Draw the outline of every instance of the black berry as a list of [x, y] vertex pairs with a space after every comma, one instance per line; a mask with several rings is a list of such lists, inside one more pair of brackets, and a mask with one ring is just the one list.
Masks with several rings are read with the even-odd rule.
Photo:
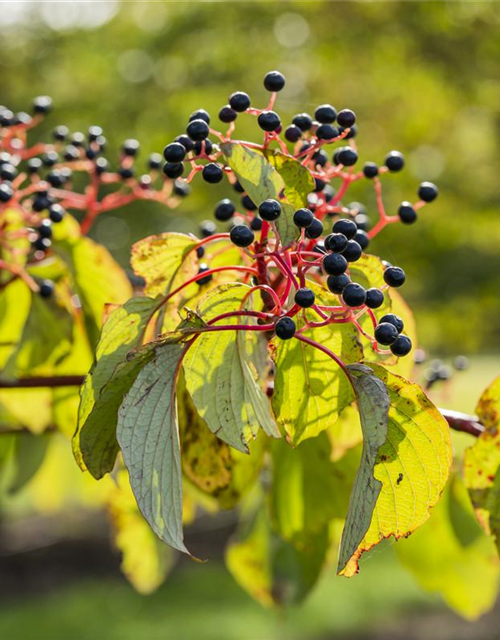
[[314, 219], [313, 212], [306, 208], [302, 208], [297, 210], [294, 214], [293, 219], [295, 225], [300, 228], [305, 228], [309, 227], [312, 223]]
[[360, 245], [354, 240], [349, 240], [346, 248], [342, 254], [348, 262], [355, 262], [360, 259], [362, 253], [362, 249]]
[[243, 112], [250, 107], [251, 103], [250, 97], [244, 92], [239, 91], [232, 94], [229, 99], [229, 104], [232, 109], [238, 113]]
[[337, 115], [337, 111], [333, 106], [328, 104], [324, 104], [317, 107], [315, 111], [315, 118], [319, 123], [324, 124], [330, 124], [336, 121]]
[[151, 170], [157, 170], [161, 168], [162, 162], [162, 156], [158, 153], [153, 153], [149, 155], [148, 160], [148, 168]]
[[258, 117], [258, 123], [261, 129], [267, 132], [271, 132], [275, 131], [280, 127], [281, 123], [279, 116], [273, 111], [263, 111]]
[[375, 330], [374, 334], [376, 341], [380, 344], [388, 346], [394, 343], [397, 339], [399, 334], [396, 328], [392, 323], [383, 322], [378, 324]]
[[337, 276], [329, 276], [327, 279], [327, 284], [328, 288], [332, 293], [337, 294], [341, 294], [344, 290], [347, 285], [351, 282], [350, 278], [345, 274]]
[[343, 274], [347, 270], [348, 264], [347, 260], [342, 254], [336, 253], [326, 254], [323, 260], [323, 268], [326, 273], [330, 275], [339, 275]]
[[235, 213], [235, 206], [231, 200], [227, 199], [222, 199], [216, 206], [214, 214], [216, 219], [222, 222], [228, 221]]
[[394, 325], [400, 335], [404, 328], [404, 323], [402, 319], [398, 316], [394, 314], [390, 313], [385, 315], [380, 319], [379, 323], [388, 323]]
[[323, 124], [319, 126], [316, 132], [317, 139], [327, 140], [331, 140], [335, 138], [340, 134], [337, 128], [329, 124]]
[[363, 173], [366, 178], [372, 179], [376, 177], [378, 175], [379, 171], [378, 165], [372, 162], [366, 162], [363, 168]]
[[167, 162], [176, 163], [182, 162], [186, 155], [186, 148], [179, 142], [174, 142], [167, 145], [164, 149], [163, 153], [164, 157]]
[[207, 238], [211, 236], [216, 233], [217, 229], [215, 224], [213, 221], [209, 220], [205, 220], [200, 223], [200, 233], [203, 238]]
[[287, 127], [284, 134], [287, 141], [294, 143], [298, 141], [301, 138], [302, 132], [300, 128], [293, 124]]
[[53, 134], [54, 139], [58, 141], [64, 141], [68, 135], [69, 134], [69, 130], [67, 126], [61, 125], [54, 129]]
[[279, 92], [284, 88], [285, 84], [285, 79], [284, 75], [277, 71], [271, 71], [266, 74], [264, 81], [264, 86], [268, 91], [275, 92]]
[[226, 123], [230, 123], [236, 120], [237, 116], [237, 112], [230, 107], [232, 106], [226, 105], [220, 109], [218, 116], [221, 122]]
[[411, 339], [405, 335], [400, 335], [396, 340], [390, 347], [391, 352], [395, 355], [399, 357], [405, 356], [411, 351], [412, 345]]
[[184, 171], [184, 167], [183, 163], [176, 163], [166, 162], [163, 166], [163, 171], [165, 175], [169, 178], [174, 179], [178, 178], [182, 175]]
[[358, 229], [354, 239], [360, 246], [364, 251], [366, 250], [369, 244], [370, 240], [366, 231]]
[[259, 231], [262, 229], [263, 223], [262, 219], [257, 216], [256, 216], [251, 220], [250, 227], [253, 231]]
[[393, 150], [386, 155], [385, 160], [385, 166], [392, 172], [397, 172], [401, 170], [404, 166], [405, 162], [403, 154], [398, 151]]
[[58, 223], [61, 222], [65, 214], [65, 211], [61, 205], [57, 204], [52, 204], [49, 208], [48, 212], [50, 220], [54, 223]]
[[234, 244], [239, 247], [247, 247], [251, 245], [254, 241], [255, 237], [253, 231], [248, 227], [244, 225], [236, 225], [231, 229], [230, 234], [230, 238], [233, 243]]
[[214, 163], [209, 163], [203, 167], [202, 174], [203, 179], [207, 182], [211, 184], [215, 184], [221, 182], [223, 178], [223, 170], [218, 164]]
[[276, 200], [272, 199], [268, 199], [263, 201], [259, 207], [259, 214], [262, 219], [271, 222], [276, 220], [280, 217], [282, 210], [280, 203]]
[[10, 183], [2, 182], [4, 183], [0, 183], [0, 202], [4, 203], [9, 201], [14, 195], [14, 190]]
[[294, 116], [292, 120], [292, 124], [296, 126], [304, 132], [310, 130], [313, 124], [313, 121], [310, 115], [306, 113], [302, 113]]
[[348, 109], [342, 109], [337, 115], [337, 121], [339, 125], [345, 128], [351, 128], [355, 124], [356, 120], [356, 115], [352, 110]]
[[52, 99], [48, 96], [39, 96], [34, 99], [33, 106], [34, 112], [40, 114], [47, 114], [51, 110], [52, 106]]
[[134, 139], [128, 139], [123, 143], [122, 147], [123, 153], [127, 156], [133, 157], [137, 155], [139, 151], [140, 145], [138, 141]]
[[402, 222], [406, 224], [410, 224], [414, 223], [417, 219], [417, 214], [414, 208], [410, 202], [405, 201], [399, 206], [398, 210], [398, 214]]
[[366, 291], [366, 300], [365, 305], [371, 309], [375, 309], [380, 307], [384, 301], [384, 294], [380, 289], [376, 288], [371, 288]]
[[403, 269], [399, 267], [389, 266], [384, 272], [384, 279], [387, 284], [392, 287], [399, 287], [403, 285], [405, 281], [406, 277], [405, 273]]
[[350, 147], [344, 147], [337, 150], [334, 155], [334, 160], [336, 164], [341, 164], [345, 166], [352, 166], [356, 163], [358, 159], [358, 155], [356, 151]]
[[[213, 274], [209, 274], [206, 276], [201, 278], [196, 281], [199, 286], [201, 286], [208, 283], [212, 280], [213, 276]], [[204, 263], [203, 263], [199, 265], [198, 274], [201, 274], [206, 272], [210, 269], [208, 265]]]
[[348, 283], [345, 287], [342, 293], [342, 298], [344, 302], [347, 306], [353, 307], [357, 307], [361, 306], [365, 303], [366, 297], [366, 292], [364, 288], [360, 285], [356, 283]]
[[41, 238], [52, 238], [52, 223], [50, 219], [44, 219], [41, 223], [41, 224], [37, 229], [38, 233]]
[[339, 233], [344, 235], [348, 240], [353, 240], [357, 232], [357, 226], [355, 222], [349, 219], [345, 218], [346, 219], [340, 219], [334, 224], [332, 229], [333, 233]]
[[314, 304], [315, 300], [315, 295], [313, 291], [306, 287], [298, 289], [295, 295], [295, 303], [301, 307], [306, 308], [310, 307]]
[[286, 316], [281, 318], [276, 322], [275, 327], [275, 332], [278, 337], [283, 340], [287, 340], [292, 338], [296, 331], [296, 327], [295, 323], [292, 318]]
[[197, 119], [190, 121], [186, 129], [187, 134], [191, 140], [196, 141], [203, 141], [208, 137], [209, 133], [209, 127], [206, 121], [202, 119]]
[[248, 195], [244, 195], [241, 200], [243, 208], [249, 211], [253, 211], [257, 210], [257, 206], [255, 204]]
[[34, 174], [38, 173], [41, 169], [43, 165], [43, 164], [40, 158], [33, 158], [28, 161], [27, 166], [28, 171], [30, 174]]
[[54, 291], [54, 284], [51, 280], [45, 279], [47, 280], [43, 280], [40, 284], [39, 292], [40, 296], [44, 298], [48, 298], [52, 296]]
[[324, 228], [322, 223], [318, 218], [313, 218], [312, 222], [306, 229], [305, 235], [310, 239], [314, 239], [318, 238], [323, 234]]
[[419, 185], [418, 194], [419, 198], [425, 202], [431, 202], [437, 198], [438, 194], [438, 190], [435, 184], [428, 182], [424, 182]]
[[209, 156], [212, 152], [213, 148], [213, 144], [208, 138], [203, 141], [199, 141], [195, 142], [193, 147], [195, 155], [199, 155], [202, 153]]
[[194, 144], [190, 137], [186, 135], [182, 134], [173, 139], [175, 140], [173, 141], [179, 143], [185, 148], [186, 152], [192, 151], [194, 147]]
[[210, 124], [210, 116], [208, 112], [203, 109], [199, 109], [193, 112], [192, 112], [190, 116], [189, 117], [189, 122], [191, 122], [199, 119], [202, 120], [208, 125]]
[[332, 233], [325, 238], [325, 248], [329, 251], [340, 253], [347, 247], [348, 242], [348, 238], [342, 233]]

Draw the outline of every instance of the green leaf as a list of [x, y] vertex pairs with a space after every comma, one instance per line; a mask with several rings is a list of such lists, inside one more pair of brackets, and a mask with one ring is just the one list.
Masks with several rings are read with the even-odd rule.
[[250, 522], [240, 528], [230, 542], [226, 551], [226, 564], [237, 583], [255, 599], [265, 606], [286, 605], [300, 602], [306, 597], [318, 580], [326, 560], [329, 542], [328, 528], [321, 530], [318, 534], [309, 536], [298, 546], [284, 540], [270, 527], [268, 512], [262, 507]]
[[500, 377], [497, 377], [488, 387], [481, 396], [476, 409], [477, 415], [485, 426], [485, 431], [478, 437], [473, 445], [465, 451], [463, 466], [464, 481], [469, 493], [478, 518], [485, 531], [492, 536], [500, 554], [500, 436], [499, 432], [500, 420]]
[[185, 477], [202, 493], [214, 498], [220, 507], [226, 509], [233, 508], [254, 484], [262, 467], [264, 451], [264, 439], [260, 438], [250, 444], [250, 455], [242, 454], [229, 446], [210, 431], [206, 424], [199, 415], [185, 387], [185, 382], [182, 376], [177, 387], [180, 440], [182, 455], [182, 467]]
[[314, 181], [309, 171], [295, 159], [277, 151], [268, 151], [264, 153], [258, 150], [248, 148], [239, 143], [230, 142], [221, 144], [221, 149], [224, 155], [226, 164], [232, 169], [241, 184], [251, 199], [257, 206], [266, 199], [271, 198], [279, 200], [282, 204], [282, 214], [276, 223], [282, 245], [286, 246], [298, 238], [299, 232], [297, 228], [293, 223], [293, 215], [296, 209], [307, 205], [307, 196], [314, 188]]
[[355, 388], [363, 436], [363, 447], [360, 465], [351, 494], [347, 516], [342, 537], [338, 566], [338, 570], [342, 571], [348, 562], [355, 553], [368, 530], [372, 519], [372, 515], [382, 487], [382, 483], [374, 477], [374, 471], [380, 447], [385, 443], [388, 431], [389, 396], [386, 387], [382, 381], [377, 378], [369, 368], [363, 365], [349, 365], [348, 368]]
[[24, 326], [30, 312], [31, 302], [31, 294], [29, 289], [25, 282], [18, 278], [12, 282], [0, 292], [0, 372], [16, 348], [22, 336]]
[[120, 407], [117, 428], [117, 435], [125, 465], [129, 472], [131, 486], [141, 511], [155, 533], [170, 546], [184, 552], [188, 553], [183, 541], [182, 512], [182, 477], [177, 414], [176, 386], [181, 360], [187, 348], [182, 343], [170, 342], [157, 347], [154, 359], [141, 370]]
[[73, 318], [63, 302], [56, 286], [56, 296], [49, 298], [43, 298], [33, 292], [31, 296], [31, 304], [29, 314], [24, 325], [22, 335], [16, 348], [11, 354], [5, 366], [4, 376], [21, 377], [25, 375], [49, 375], [53, 373], [56, 366], [71, 350], [73, 331]]
[[[184, 361], [184, 369], [187, 388], [197, 410], [212, 432], [224, 441], [242, 452], [248, 452], [248, 441], [256, 436], [257, 431], [260, 426], [269, 436], [280, 437], [271, 415], [269, 401], [257, 381], [257, 371], [253, 361], [253, 353], [257, 346], [257, 337], [251, 332], [221, 331], [207, 333], [199, 336], [188, 352]], [[200, 316], [206, 321], [223, 313], [241, 309], [251, 287], [241, 284], [228, 284], [215, 287], [200, 303], [197, 310]], [[235, 317], [221, 320], [221, 324], [238, 324], [239, 318]], [[245, 318], [244, 323], [251, 322]]]
[[144, 278], [146, 282], [145, 293], [150, 296], [165, 295], [176, 288], [181, 282], [196, 274], [196, 254], [193, 250], [197, 242], [196, 238], [183, 234], [171, 232], [148, 237], [134, 244], [132, 248], [131, 264], [134, 271], [137, 275]]
[[[452, 456], [449, 429], [446, 421], [417, 385], [413, 384], [375, 364], [368, 365], [372, 372], [386, 387], [390, 402], [386, 441], [379, 449], [373, 474], [374, 480], [382, 484], [369, 527], [354, 553], [348, 559], [346, 551], [340, 552], [339, 571], [342, 575], [351, 576], [358, 571], [358, 559], [363, 552], [370, 549], [383, 539], [392, 536], [396, 538], [406, 537], [425, 522], [429, 518], [430, 510], [437, 502], [448, 478]], [[342, 541], [342, 547], [353, 549], [352, 540], [356, 538], [351, 534], [346, 542]], [[359, 536], [362, 528], [352, 530]]]
[[[313, 437], [332, 426], [338, 418], [341, 411], [354, 400], [354, 392], [346, 375], [332, 358], [314, 347], [294, 339], [285, 341], [274, 338], [270, 345], [271, 354], [276, 366], [275, 382], [272, 403], [277, 422], [295, 446], [307, 438]], [[355, 327], [349, 323], [339, 323], [307, 330], [306, 335], [320, 344], [325, 346], [340, 357], [346, 363], [356, 362], [362, 359], [363, 354], [358, 341], [358, 333]], [[336, 298], [325, 289], [311, 282], [307, 282], [307, 286], [314, 290], [318, 304], [336, 305]], [[318, 320], [312, 312], [306, 311], [306, 318]], [[303, 327], [303, 321], [297, 316], [297, 325]]]
[[116, 438], [116, 427], [118, 410], [124, 395], [130, 387], [142, 366], [151, 355], [151, 350], [139, 351], [128, 361], [126, 355], [142, 342], [142, 337], [148, 323], [158, 303], [147, 297], [130, 298], [124, 305], [113, 310], [105, 322], [96, 352], [96, 360], [82, 387], [77, 429], [73, 439], [73, 452], [82, 470], [88, 469], [97, 480], [113, 468], [118, 450]]
[[271, 446], [273, 477], [269, 498], [271, 514], [276, 531], [285, 539], [292, 542], [299, 542], [306, 539], [312, 534], [319, 534], [333, 518], [344, 518], [347, 510], [347, 497], [356, 469], [353, 465], [359, 463], [359, 455], [347, 456], [336, 462], [331, 460], [332, 450], [328, 435], [324, 432], [293, 448], [283, 440], [273, 441]]
[[500, 568], [494, 544], [482, 530], [476, 520], [466, 490], [458, 477], [454, 476], [433, 511], [431, 520], [412, 535], [403, 543], [396, 545], [396, 551], [401, 562], [412, 574], [424, 590], [440, 593], [448, 606], [467, 619], [474, 620], [492, 608], [497, 598]]
[[9, 475], [6, 489], [8, 493], [13, 494], [17, 492], [30, 482], [40, 467], [45, 458], [50, 439], [50, 435], [34, 435], [27, 433], [20, 433], [15, 435]]
[[97, 343], [99, 336], [106, 304], [123, 304], [132, 294], [132, 288], [124, 271], [117, 263], [106, 248], [85, 237], [67, 237], [63, 240], [55, 243], [55, 250], [65, 261], [69, 267], [73, 278], [74, 290], [79, 297], [81, 303], [88, 335], [92, 345]]
[[153, 592], [163, 583], [173, 563], [173, 551], [157, 538], [139, 511], [125, 470], [121, 470], [117, 475], [117, 481], [108, 500], [108, 510], [110, 514], [114, 533], [114, 542], [122, 554], [121, 568], [123, 573], [138, 592], [145, 595]]

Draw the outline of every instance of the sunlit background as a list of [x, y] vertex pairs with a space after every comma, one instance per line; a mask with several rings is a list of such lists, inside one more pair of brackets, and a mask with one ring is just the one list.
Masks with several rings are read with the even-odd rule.
[[[359, 127], [358, 142], [360, 160], [381, 162], [388, 151], [396, 148], [407, 156], [406, 170], [385, 179], [386, 202], [391, 213], [403, 199], [413, 200], [420, 180], [435, 181], [441, 197], [423, 212], [416, 226], [394, 225], [373, 244], [374, 252], [405, 268], [409, 280], [403, 291], [416, 316], [421, 344], [434, 356], [452, 357], [461, 352], [473, 357], [473, 368], [455, 396], [463, 409], [472, 410], [474, 396], [493, 373], [492, 357], [500, 352], [500, 2], [121, 2], [0, 2], [0, 102], [15, 110], [29, 110], [34, 95], [51, 94], [55, 111], [33, 136], [41, 136], [60, 123], [84, 132], [92, 123], [102, 126], [109, 141], [107, 159], [116, 164], [121, 141], [132, 137], [141, 140], [141, 161], [183, 131], [190, 112], [202, 106], [215, 115], [234, 90], [248, 91], [255, 105], [265, 105], [262, 76], [273, 67], [285, 73], [288, 82], [276, 105], [286, 123], [296, 112], [312, 110], [325, 101], [357, 111]], [[303, 611], [284, 621], [264, 612], [237, 589], [216, 562], [222, 546], [214, 541], [214, 563], [206, 569], [188, 565], [149, 600], [138, 596], [117, 577], [117, 559], [101, 549], [99, 521], [86, 543], [68, 543], [47, 554], [35, 539], [22, 545], [25, 563], [11, 538], [3, 561], [1, 596], [13, 605], [0, 610], [0, 636], [7, 638], [97, 638], [150, 640], [154, 638], [324, 638], [347, 631], [358, 637], [470, 637], [471, 628], [440, 610], [438, 600], [423, 595], [409, 577], [395, 567], [390, 547], [366, 566], [366, 578], [355, 579], [353, 586], [328, 578]], [[101, 217], [92, 232], [126, 266], [132, 241], [165, 230], [197, 231], [199, 221], [212, 217], [212, 204], [230, 193], [227, 186], [210, 186], [196, 179], [192, 193], [174, 213], [154, 203], [141, 203]], [[369, 184], [359, 184], [353, 191], [352, 200], [362, 201], [374, 213], [374, 198]], [[21, 614], [27, 606], [23, 597], [28, 598], [32, 619], [40, 619], [45, 635], [38, 635]], [[84, 519], [74, 513], [64, 519], [63, 534], [80, 530]], [[254, 133], [254, 120], [239, 118], [237, 132], [243, 139]], [[417, 629], [406, 613], [417, 607], [426, 613]], [[490, 638], [488, 625], [474, 627], [474, 638]], [[46, 543], [50, 550], [59, 521], [56, 516]], [[50, 502], [50, 473], [46, 479], [46, 495], [36, 499]], [[477, 356], [490, 356], [486, 373]], [[218, 530], [198, 535], [218, 541]], [[31, 588], [24, 591], [31, 578], [21, 571], [35, 571]], [[65, 502], [54, 497], [53, 514]], [[223, 522], [219, 537], [228, 534]]]

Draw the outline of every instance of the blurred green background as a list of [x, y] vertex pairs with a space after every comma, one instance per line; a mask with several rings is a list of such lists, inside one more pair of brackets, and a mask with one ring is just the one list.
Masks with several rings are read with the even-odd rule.
[[[90, 123], [103, 126], [110, 142], [110, 161], [123, 138], [136, 137], [142, 142], [142, 159], [184, 130], [187, 117], [195, 108], [205, 107], [215, 115], [233, 90], [247, 90], [257, 106], [267, 99], [261, 82], [265, 72], [276, 67], [287, 75], [287, 86], [279, 96], [278, 108], [285, 122], [296, 112], [313, 109], [318, 104], [329, 101], [339, 108], [348, 106], [358, 112], [360, 161], [382, 161], [386, 152], [396, 147], [407, 156], [407, 171], [385, 179], [387, 209], [393, 212], [403, 199], [414, 199], [418, 183], [426, 178], [439, 184], [440, 200], [423, 211], [417, 226], [395, 225], [373, 244], [373, 251], [404, 267], [410, 276], [404, 292], [416, 312], [422, 345], [437, 355], [460, 352], [497, 352], [500, 335], [500, 190], [499, 186], [500, 102], [500, 3], [494, 2], [108, 2], [67, 2], [2, 3], [0, 41], [1, 102], [15, 109], [29, 109], [33, 95], [49, 93], [55, 101], [55, 111], [35, 136], [63, 122], [75, 130], [85, 130]], [[131, 241], [165, 229], [197, 230], [195, 221], [212, 217], [211, 203], [230, 193], [227, 187], [209, 187], [198, 180], [193, 195], [173, 214], [153, 204], [142, 204], [101, 219], [92, 232], [126, 265]], [[353, 191], [352, 200], [360, 199], [374, 212], [372, 186], [365, 183]], [[240, 118], [237, 131], [243, 138], [253, 133], [254, 118]]]
[[[382, 161], [388, 150], [399, 149], [408, 158], [405, 172], [384, 178], [386, 206], [393, 213], [403, 199], [413, 200], [420, 180], [437, 182], [441, 197], [423, 211], [416, 226], [393, 225], [373, 245], [373, 252], [405, 268], [409, 277], [403, 293], [415, 311], [421, 344], [435, 355], [499, 353], [500, 329], [500, 2], [121, 2], [0, 2], [0, 102], [15, 110], [29, 110], [32, 98], [40, 93], [53, 96], [55, 111], [32, 137], [39, 139], [60, 123], [82, 131], [92, 124], [102, 125], [109, 140], [108, 158], [115, 163], [121, 141], [132, 136], [142, 141], [141, 161], [183, 131], [189, 113], [200, 106], [215, 114], [233, 90], [246, 90], [259, 107], [267, 101], [261, 77], [275, 67], [287, 76], [287, 84], [276, 106], [286, 123], [297, 111], [313, 111], [316, 105], [329, 101], [338, 108], [350, 107], [358, 113], [360, 161]], [[349, 582], [328, 577], [304, 609], [283, 620], [263, 611], [235, 586], [217, 560], [207, 568], [183, 564], [157, 595], [147, 598], [136, 595], [117, 574], [118, 560], [103, 553], [102, 527], [98, 526], [97, 540], [68, 548], [56, 546], [54, 531], [31, 552], [30, 540], [2, 553], [1, 567], [0, 637], [24, 640], [39, 638], [92, 640], [104, 636], [111, 639], [202, 638], [269, 640], [276, 638], [378, 637], [493, 638], [499, 615], [472, 627], [443, 612], [437, 598], [426, 596], [395, 563], [391, 549], [379, 553], [366, 566], [364, 577]], [[197, 221], [213, 217], [210, 204], [231, 193], [228, 187], [211, 187], [196, 179], [192, 195], [173, 213], [152, 203], [142, 203], [101, 217], [92, 232], [126, 266], [132, 241], [165, 230], [197, 231]], [[472, 411], [477, 396], [499, 367], [493, 359], [478, 362], [460, 383], [452, 407]], [[374, 214], [375, 204], [370, 183], [355, 187], [350, 200], [362, 200]], [[254, 134], [253, 119], [239, 118], [237, 132], [243, 139]], [[30, 521], [22, 522], [22, 531], [30, 529]]]

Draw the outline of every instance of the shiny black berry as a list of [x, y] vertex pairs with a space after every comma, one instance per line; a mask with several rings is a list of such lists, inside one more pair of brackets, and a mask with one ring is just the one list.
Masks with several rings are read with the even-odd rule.
[[53, 132], [53, 136], [56, 141], [64, 141], [67, 137], [69, 134], [69, 130], [67, 126], [61, 125], [55, 128]]
[[293, 124], [287, 127], [284, 134], [286, 140], [290, 142], [295, 143], [301, 138], [302, 134], [302, 132], [300, 128]]
[[39, 96], [34, 99], [33, 105], [33, 109], [35, 113], [40, 114], [47, 114], [51, 110], [52, 106], [52, 99], [48, 96]]
[[363, 168], [363, 173], [366, 178], [371, 179], [375, 178], [378, 174], [379, 172], [379, 168], [377, 164], [372, 162], [366, 162]]
[[314, 239], [318, 238], [322, 235], [324, 230], [323, 224], [318, 218], [314, 218], [311, 224], [306, 228], [305, 235], [310, 239]]
[[332, 105], [324, 104], [317, 107], [315, 111], [315, 118], [319, 123], [324, 124], [330, 124], [336, 121], [337, 115], [337, 111]]
[[195, 155], [199, 155], [203, 153], [208, 156], [212, 154], [213, 148], [213, 144], [208, 138], [203, 141], [198, 141], [194, 144], [193, 148]]
[[14, 195], [14, 190], [11, 184], [9, 183], [3, 182], [5, 183], [0, 183], [0, 202], [4, 203], [9, 201]]
[[203, 167], [202, 174], [203, 179], [208, 183], [215, 184], [221, 182], [223, 178], [223, 170], [218, 164], [214, 163], [209, 163]]
[[166, 162], [163, 166], [163, 172], [168, 178], [173, 179], [179, 178], [184, 173], [184, 167], [183, 163], [176, 163]]
[[338, 129], [330, 124], [323, 124], [317, 128], [316, 134], [317, 138], [323, 140], [331, 140], [337, 137], [339, 133]]
[[394, 325], [400, 335], [404, 328], [404, 323], [402, 319], [398, 316], [392, 313], [384, 315], [379, 321], [381, 323], [388, 323]]
[[35, 174], [39, 172], [42, 168], [43, 164], [40, 158], [33, 158], [28, 161], [27, 165], [28, 173], [31, 174]]
[[406, 355], [410, 352], [412, 348], [412, 344], [411, 340], [408, 336], [404, 335], [400, 335], [396, 340], [390, 347], [391, 352], [396, 356], [401, 357]]
[[163, 154], [166, 161], [172, 163], [178, 163], [183, 161], [186, 155], [186, 148], [179, 142], [174, 142], [167, 145], [164, 149]]
[[54, 223], [58, 223], [61, 222], [65, 215], [65, 211], [61, 205], [57, 204], [52, 204], [49, 208], [48, 212], [50, 220]]
[[254, 231], [259, 231], [262, 229], [263, 223], [262, 219], [257, 216], [256, 216], [251, 220], [250, 224], [250, 228]]
[[424, 182], [419, 185], [418, 194], [419, 198], [425, 202], [429, 203], [436, 199], [438, 195], [438, 190], [435, 184], [428, 182]]
[[384, 163], [387, 168], [392, 172], [397, 172], [401, 170], [404, 166], [405, 162], [403, 154], [398, 151], [393, 150], [386, 155]]
[[296, 327], [295, 323], [293, 319], [287, 316], [281, 318], [276, 322], [275, 327], [275, 332], [278, 337], [283, 340], [287, 340], [292, 338], [296, 331]]
[[12, 181], [17, 177], [18, 173], [17, 169], [12, 165], [8, 163], [0, 165], [0, 179], [5, 180]]
[[41, 238], [52, 238], [53, 233], [52, 228], [52, 223], [50, 219], [44, 219], [41, 223], [37, 230], [38, 233]]
[[345, 166], [352, 166], [356, 163], [358, 159], [358, 155], [356, 151], [350, 147], [344, 147], [337, 150], [334, 155], [334, 160], [335, 164], [341, 164]]
[[34, 249], [36, 250], [45, 252], [51, 247], [52, 243], [50, 239], [46, 238], [39, 237], [35, 239], [35, 240], [32, 244]]
[[235, 213], [235, 206], [231, 200], [227, 199], [222, 199], [216, 206], [214, 214], [216, 219], [222, 222], [228, 221]]
[[190, 121], [186, 129], [187, 134], [191, 140], [196, 141], [203, 141], [208, 137], [209, 133], [209, 127], [206, 121], [202, 119], [197, 119]]
[[239, 91], [232, 94], [229, 99], [229, 104], [231, 108], [235, 111], [239, 113], [243, 112], [250, 107], [251, 103], [250, 97], [244, 92]]
[[194, 147], [194, 144], [190, 137], [184, 134], [181, 134], [174, 139], [174, 142], [179, 143], [185, 148], [186, 152], [192, 151]]
[[349, 240], [353, 240], [357, 232], [357, 226], [355, 222], [346, 218], [337, 220], [333, 226], [332, 233], [338, 233], [342, 234]]
[[203, 238], [207, 238], [211, 236], [216, 233], [217, 229], [215, 224], [213, 221], [209, 220], [205, 220], [200, 223], [200, 234]]
[[342, 233], [332, 233], [325, 238], [325, 248], [329, 251], [337, 253], [341, 253], [347, 246], [348, 242], [348, 238]]
[[330, 253], [325, 256], [322, 263], [324, 271], [330, 275], [339, 275], [343, 274], [347, 270], [348, 264], [347, 260], [342, 254], [336, 253]]
[[371, 309], [379, 308], [383, 304], [384, 300], [384, 294], [380, 289], [376, 288], [371, 288], [366, 291], [366, 298], [365, 305]]
[[399, 287], [403, 285], [406, 279], [405, 273], [403, 269], [399, 267], [389, 266], [384, 272], [384, 279], [386, 283], [391, 287]]
[[253, 211], [257, 210], [257, 206], [255, 204], [248, 195], [245, 195], [241, 197], [242, 207], [248, 211]]
[[295, 225], [300, 228], [307, 228], [313, 223], [314, 217], [313, 212], [306, 208], [302, 208], [297, 210], [294, 214], [293, 219]]
[[255, 237], [253, 231], [248, 227], [244, 225], [236, 225], [231, 229], [230, 234], [230, 238], [233, 243], [234, 244], [239, 247], [247, 247], [251, 245], [254, 241]]
[[377, 342], [383, 345], [388, 346], [394, 343], [397, 339], [399, 334], [396, 328], [393, 324], [385, 322], [380, 322], [375, 329], [374, 336]]
[[355, 262], [360, 259], [362, 253], [362, 249], [359, 243], [354, 240], [349, 240], [347, 246], [342, 254], [348, 262]]
[[208, 112], [204, 109], [199, 109], [193, 112], [192, 112], [190, 116], [189, 117], [189, 122], [191, 122], [199, 119], [203, 120], [208, 126], [210, 123], [210, 116]]
[[267, 199], [260, 204], [259, 209], [259, 214], [262, 219], [267, 221], [272, 222], [276, 220], [280, 217], [282, 210], [280, 203], [276, 200], [272, 199]]
[[268, 91], [273, 92], [279, 92], [284, 88], [285, 84], [285, 78], [283, 74], [277, 71], [271, 71], [266, 74], [264, 81], [264, 86]]
[[123, 153], [127, 156], [133, 157], [137, 155], [139, 151], [140, 145], [138, 141], [134, 139], [128, 139], [123, 143], [122, 147]]
[[53, 151], [49, 151], [43, 155], [42, 158], [42, 162], [44, 166], [51, 167], [56, 164], [59, 160], [59, 156], [57, 152]]
[[162, 164], [162, 156], [158, 153], [151, 153], [148, 158], [148, 168], [151, 170], [157, 170], [161, 168]]
[[361, 306], [365, 303], [366, 299], [366, 292], [364, 288], [360, 285], [356, 283], [347, 284], [342, 293], [342, 298], [344, 302], [347, 306], [353, 307], [357, 307]]
[[292, 120], [292, 124], [296, 126], [304, 132], [312, 128], [313, 122], [312, 117], [306, 113], [302, 113], [294, 116]]
[[[208, 275], [197, 280], [196, 283], [200, 286], [207, 284], [212, 280], [213, 276], [213, 274], [208, 274]], [[210, 268], [207, 264], [203, 263], [199, 265], [198, 274], [201, 274], [206, 272], [210, 270]]]
[[355, 124], [356, 120], [356, 115], [352, 110], [348, 109], [342, 109], [337, 115], [337, 121], [339, 125], [345, 128], [351, 128]]
[[134, 175], [134, 170], [130, 167], [123, 167], [119, 169], [118, 173], [121, 177], [122, 179], [127, 180], [133, 177]]
[[258, 123], [261, 129], [267, 132], [272, 132], [277, 130], [281, 126], [281, 122], [278, 114], [273, 111], [263, 111], [258, 117]]
[[366, 231], [362, 230], [358, 228], [358, 230], [355, 236], [354, 240], [360, 245], [364, 252], [366, 250], [369, 244], [370, 240]]
[[327, 279], [327, 284], [328, 288], [332, 293], [337, 294], [341, 294], [345, 288], [351, 281], [348, 275], [343, 274], [338, 276], [329, 276]]
[[413, 224], [417, 219], [417, 214], [414, 208], [410, 202], [405, 201], [399, 206], [398, 210], [398, 214], [402, 222], [406, 224]]
[[44, 298], [48, 298], [52, 296], [54, 291], [54, 283], [50, 280], [46, 279], [41, 282], [39, 286], [40, 286], [39, 291], [39, 295]]
[[108, 171], [109, 167], [109, 163], [107, 159], [103, 157], [101, 157], [96, 160], [95, 166], [96, 174], [101, 175], [107, 171]]
[[236, 120], [238, 113], [230, 107], [232, 106], [226, 105], [220, 109], [218, 116], [220, 121], [224, 123], [230, 123]]
[[307, 308], [312, 306], [315, 301], [315, 294], [310, 288], [304, 287], [297, 290], [296, 294], [294, 299], [296, 304], [303, 308]]

